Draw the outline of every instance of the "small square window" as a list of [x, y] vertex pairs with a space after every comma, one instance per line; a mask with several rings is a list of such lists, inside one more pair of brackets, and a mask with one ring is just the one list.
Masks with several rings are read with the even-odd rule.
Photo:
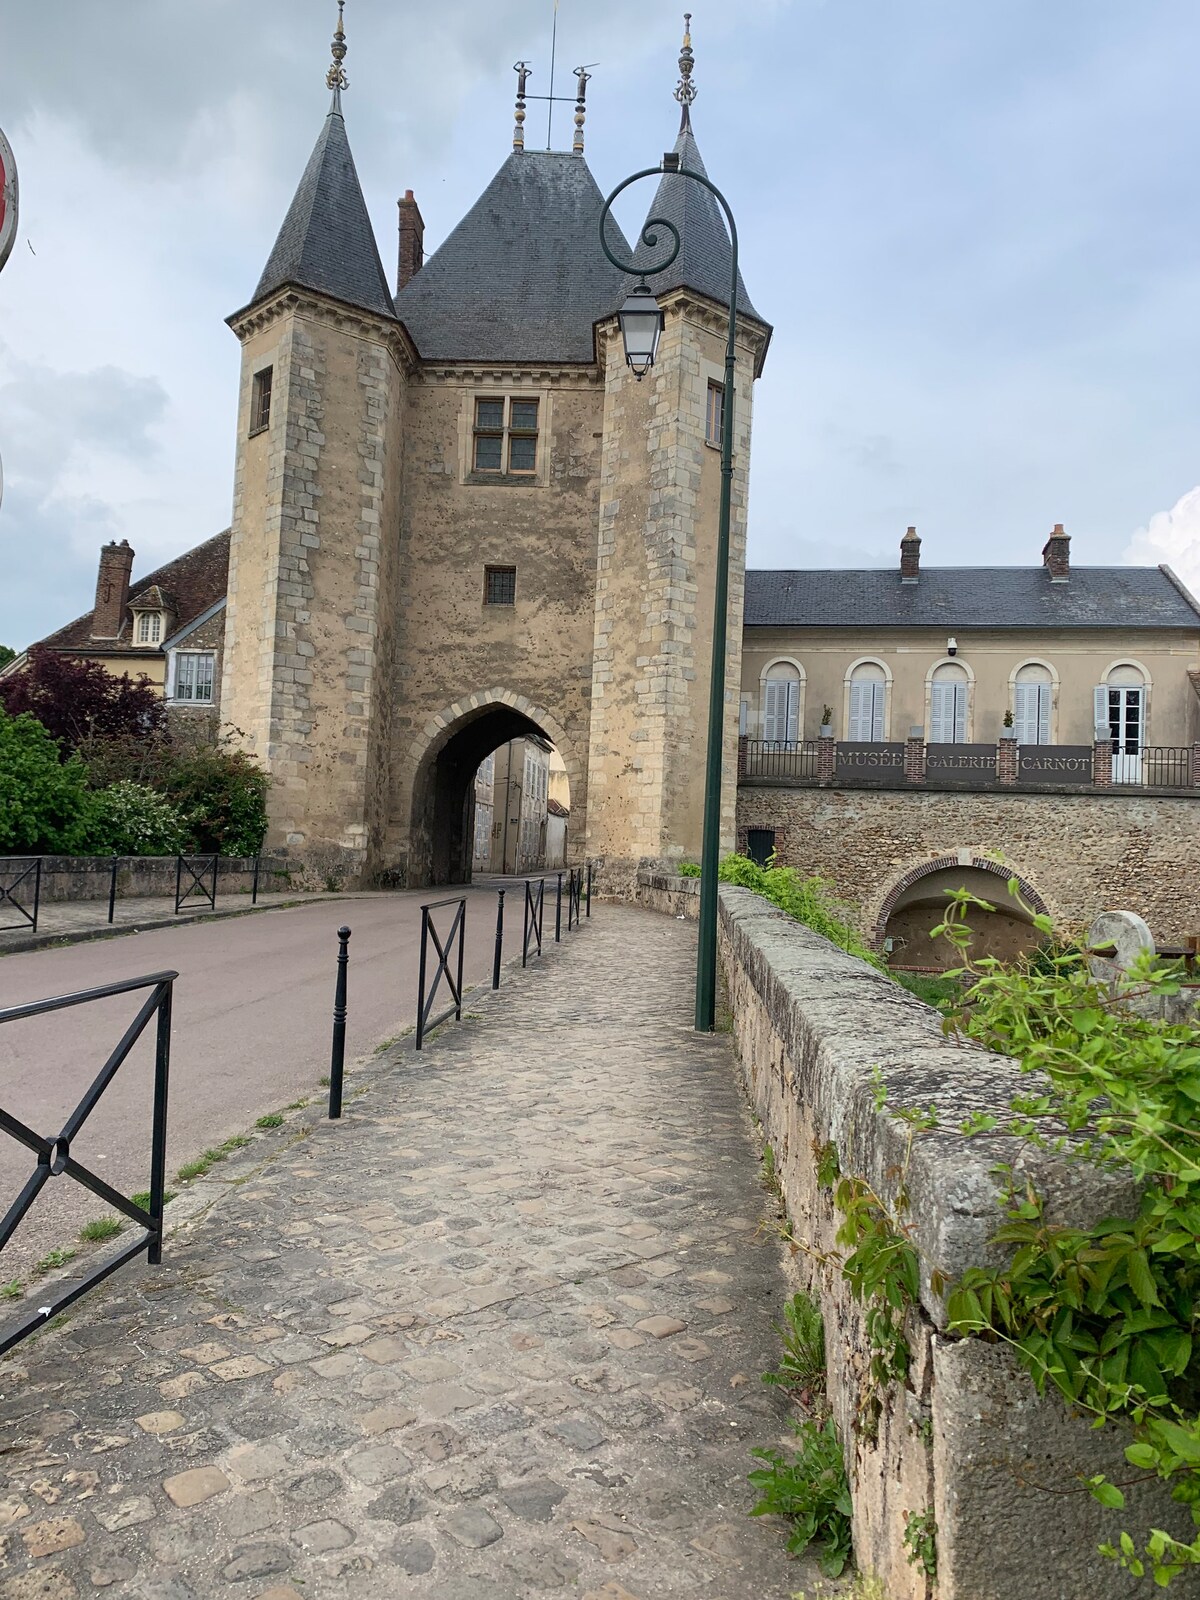
[[510, 472], [520, 472], [531, 473], [535, 471], [537, 442], [536, 435], [531, 436], [512, 434], [510, 438], [509, 467]]
[[722, 444], [724, 417], [724, 392], [723, 385], [710, 381], [708, 385], [706, 421], [706, 440], [709, 444], [718, 446]]
[[504, 402], [500, 400], [478, 400], [476, 410], [476, 428], [502, 430], [504, 414]]
[[269, 367], [256, 373], [253, 380], [250, 427], [250, 433], [254, 434], [265, 430], [269, 427], [273, 376], [273, 368]]
[[512, 401], [511, 406], [510, 427], [515, 432], [536, 432], [538, 424], [538, 401]]
[[475, 443], [475, 470], [500, 472], [502, 465], [502, 454], [503, 436], [498, 435], [477, 435]]
[[212, 704], [213, 696], [215, 653], [211, 652], [180, 652], [175, 659], [174, 688], [174, 700]]
[[472, 463], [474, 472], [533, 476], [537, 473], [539, 400], [501, 398], [475, 399]]
[[484, 604], [489, 605], [504, 605], [511, 606], [515, 604], [515, 591], [516, 569], [514, 565], [506, 567], [485, 567], [485, 591]]

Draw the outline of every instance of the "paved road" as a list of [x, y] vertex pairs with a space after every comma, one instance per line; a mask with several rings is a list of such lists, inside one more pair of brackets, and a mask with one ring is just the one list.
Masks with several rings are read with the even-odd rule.
[[609, 904], [539, 967], [517, 974], [466, 1023], [439, 1033], [417, 1069], [393, 1052], [365, 1070], [345, 1120], [238, 1156], [212, 1212], [170, 1238], [161, 1269], [127, 1268], [0, 1366], [0, 1498], [8, 1541], [2, 1600], [66, 1600], [98, 1592], [133, 1600], [774, 1600], [815, 1587], [815, 1561], [789, 1559], [781, 1526], [752, 1518], [751, 1447], [777, 1445], [786, 1431], [787, 1398], [757, 1379], [777, 1362], [787, 1280], [727, 1035], [696, 1036], [690, 1024], [695, 925]]
[[[168, 1159], [168, 1172], [234, 1133], [250, 1129], [257, 1117], [315, 1091], [328, 1066], [337, 927], [344, 922], [352, 927], [347, 1062], [406, 1030], [415, 1020], [421, 903], [430, 891], [355, 897], [55, 949], [8, 955], [0, 963], [0, 1005], [8, 1005], [165, 969], [176, 969]], [[0, 1027], [0, 1105], [42, 1133], [58, 1130], [141, 1002], [124, 997]], [[73, 1151], [126, 1194], [148, 1186], [153, 1027], [149, 1028], [91, 1116]], [[48, 1184], [0, 1258], [0, 1284], [22, 1275], [47, 1251], [73, 1242], [80, 1226], [106, 1209], [81, 1187], [65, 1179]], [[491, 972], [495, 894], [475, 890], [468, 899], [465, 981], [478, 982]], [[6, 1209], [31, 1170], [31, 1156], [7, 1136], [0, 1136], [0, 1210]], [[506, 937], [506, 957], [520, 952], [518, 901]], [[553, 939], [551, 906], [546, 932]]]

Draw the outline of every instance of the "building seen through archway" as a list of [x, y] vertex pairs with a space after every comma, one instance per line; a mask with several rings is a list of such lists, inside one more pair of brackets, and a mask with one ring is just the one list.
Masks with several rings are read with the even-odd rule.
[[569, 779], [561, 755], [547, 739], [535, 733], [503, 744], [483, 760], [477, 770], [470, 798], [473, 808], [472, 841], [472, 874], [515, 875], [565, 867], [569, 810]]

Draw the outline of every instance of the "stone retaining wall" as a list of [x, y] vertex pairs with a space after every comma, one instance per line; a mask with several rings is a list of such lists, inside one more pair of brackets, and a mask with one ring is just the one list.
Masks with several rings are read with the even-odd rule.
[[[1053, 1397], [1041, 1398], [1004, 1349], [946, 1335], [943, 1301], [930, 1284], [935, 1269], [952, 1283], [966, 1267], [999, 1259], [989, 1241], [1000, 1219], [992, 1167], [1017, 1155], [1012, 1141], [992, 1136], [968, 1140], [955, 1131], [970, 1111], [1004, 1111], [1020, 1077], [1013, 1062], [943, 1037], [939, 1016], [872, 967], [848, 955], [746, 889], [721, 886], [719, 934], [734, 1021], [735, 1045], [746, 1088], [772, 1150], [793, 1230], [802, 1247], [796, 1259], [825, 1316], [830, 1401], [841, 1432], [854, 1496], [854, 1540], [859, 1566], [881, 1577], [889, 1600], [929, 1600], [934, 1591], [903, 1546], [906, 1520], [932, 1509], [937, 1523], [937, 1600], [1103, 1600], [1147, 1591], [1097, 1554], [1097, 1545], [1125, 1527], [1136, 1535], [1154, 1525], [1190, 1538], [1190, 1517], [1158, 1490], [1130, 1489], [1125, 1512], [1106, 1511], [1079, 1486], [1079, 1476], [1103, 1471], [1125, 1481], [1121, 1436], [1113, 1429], [1097, 1434]], [[921, 1263], [921, 1296], [906, 1328], [913, 1359], [909, 1382], [883, 1391], [877, 1423], [867, 1423], [874, 1388], [866, 1371], [863, 1314], [829, 1255], [841, 1257], [832, 1195], [816, 1178], [816, 1154], [832, 1143], [844, 1175], [863, 1177], [891, 1201], [907, 1159], [911, 1236]], [[1136, 1196], [1116, 1177], [1035, 1152], [1025, 1162], [1053, 1220], [1088, 1224], [1106, 1215], [1129, 1213]], [[877, 1110], [872, 1073], [878, 1067], [888, 1088], [888, 1108], [938, 1107], [940, 1131], [917, 1135], [908, 1158], [908, 1129], [890, 1110]], [[1171, 1593], [1192, 1597], [1200, 1590], [1195, 1574], [1178, 1579]]]
[[655, 911], [690, 920], [698, 920], [700, 880], [695, 877], [683, 877], [659, 871], [643, 870], [638, 870], [633, 898], [635, 903]]
[[[108, 900], [112, 857], [43, 856], [40, 893], [42, 902]], [[174, 896], [176, 888], [176, 857], [120, 857], [117, 890], [118, 899]], [[217, 896], [252, 893], [254, 859], [221, 858], [218, 865]], [[287, 865], [279, 860], [263, 858], [260, 866], [259, 893], [277, 892], [290, 886]], [[9, 881], [15, 868], [18, 872], [35, 858], [0, 856], [0, 870]], [[20, 899], [26, 899], [26, 885], [16, 891]], [[191, 880], [185, 866], [183, 883], [186, 888]], [[32, 895], [32, 877], [28, 882], [28, 895]]]

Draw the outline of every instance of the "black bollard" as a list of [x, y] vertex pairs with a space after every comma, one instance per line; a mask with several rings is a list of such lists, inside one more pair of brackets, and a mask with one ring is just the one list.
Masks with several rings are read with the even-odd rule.
[[562, 885], [563, 873], [559, 872], [557, 876], [555, 932], [555, 942], [561, 942], [561, 919]]
[[333, 1027], [331, 1052], [328, 1115], [331, 1120], [341, 1118], [347, 1010], [348, 943], [351, 936], [351, 929], [344, 925], [337, 931], [339, 944], [333, 1015]]
[[498, 892], [498, 899], [492, 983], [493, 990], [498, 989], [500, 984], [502, 957], [505, 891], [502, 887]]

